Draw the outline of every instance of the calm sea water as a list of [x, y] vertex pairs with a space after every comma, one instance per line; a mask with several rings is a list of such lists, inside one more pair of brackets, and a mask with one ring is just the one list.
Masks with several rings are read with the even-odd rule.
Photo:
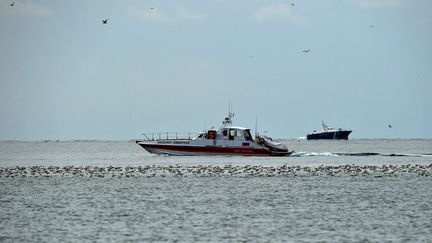
[[[432, 140], [368, 140], [326, 141], [284, 140], [289, 148], [296, 151], [293, 156], [281, 158], [246, 157], [176, 157], [151, 155], [132, 142], [77, 141], [67, 142], [0, 142], [0, 241], [199, 241], [228, 242], [232, 241], [309, 242], [319, 241], [380, 242], [432, 242]], [[179, 174], [155, 175], [141, 174], [131, 177], [121, 173], [98, 177], [88, 172], [78, 175], [64, 172], [64, 168], [105, 168], [116, 167], [122, 170], [150, 165], [161, 166], [161, 171], [171, 167], [188, 169], [200, 166], [224, 168], [228, 165], [240, 168], [238, 174], [207, 175]], [[334, 176], [327, 173], [315, 174], [288, 174], [268, 176], [264, 173], [251, 175], [243, 171], [250, 166], [266, 167], [267, 171], [284, 166], [306, 170], [338, 167], [341, 172]], [[19, 168], [30, 171], [36, 168], [59, 168], [60, 173], [10, 176], [5, 171]], [[377, 172], [372, 171], [366, 174], [353, 172], [354, 166], [385, 168]], [[405, 168], [394, 174], [382, 173], [389, 168]], [[350, 171], [344, 171], [345, 165], [352, 165]], [[422, 175], [417, 168], [427, 172]]]

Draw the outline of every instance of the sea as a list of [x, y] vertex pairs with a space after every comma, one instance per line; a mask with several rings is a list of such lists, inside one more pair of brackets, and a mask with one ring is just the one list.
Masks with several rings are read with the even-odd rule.
[[344, 141], [314, 141], [290, 139], [281, 141], [294, 153], [288, 157], [194, 156], [161, 156], [149, 154], [133, 141], [0, 141], [0, 242], [7, 242], [432, 242], [432, 139], [355, 139]]

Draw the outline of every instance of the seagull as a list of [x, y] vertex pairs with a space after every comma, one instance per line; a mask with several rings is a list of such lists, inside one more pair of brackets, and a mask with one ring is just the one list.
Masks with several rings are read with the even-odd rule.
[[107, 24], [107, 23], [109, 19], [103, 19], [102, 22], [102, 24]]
[[310, 49], [306, 49], [302, 51], [305, 53], [308, 53], [312, 50]]
[[14, 6], [15, 2], [13, 2], [9, 5], [12, 7]]

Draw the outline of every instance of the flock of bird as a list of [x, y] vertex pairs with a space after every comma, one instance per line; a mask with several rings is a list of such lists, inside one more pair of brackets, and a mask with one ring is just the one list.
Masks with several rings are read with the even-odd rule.
[[[111, 20], [108, 18], [104, 19], [101, 20], [102, 24], [108, 24], [108, 20]], [[303, 53], [307, 53], [306, 54], [312, 51], [310, 50], [312, 49], [305, 49], [304, 48]], [[9, 6], [13, 7], [15, 3], [16, 2], [12, 2]], [[293, 7], [296, 5], [293, 3], [289, 4]], [[150, 10], [154, 10], [153, 6], [152, 8], [151, 6]], [[254, 56], [248, 56], [251, 58]]]
[[124, 177], [129, 178], [148, 177], [146, 178], [158, 177], [175, 176], [186, 177], [190, 176], [201, 177], [224, 176], [253, 177], [296, 177], [319, 176], [370, 176], [375, 177], [416, 175], [417, 176], [432, 176], [432, 164], [426, 165], [416, 165], [407, 164], [403, 165], [331, 165], [309, 166], [291, 165], [273, 166], [251, 165], [240, 166], [230, 165], [219, 166], [215, 165], [206, 165], [184, 166], [177, 165], [163, 166], [152, 165], [142, 166], [71, 166], [32, 166], [0, 167], [0, 178], [5, 177], [11, 178], [16, 177], [69, 177], [120, 178]]
[[[102, 24], [106, 25], [110, 19], [108, 18], [101, 20]], [[308, 54], [313, 50], [309, 49], [305, 49], [304, 48], [303, 53]], [[13, 2], [8, 5], [12, 7], [15, 5], [15, 2]], [[290, 3], [290, 4], [293, 8], [295, 5], [294, 3]], [[392, 125], [390, 124], [389, 123], [388, 128], [392, 128]], [[149, 9], [152, 11], [155, 9], [152, 7]], [[249, 58], [253, 58], [255, 56], [250, 55]], [[375, 25], [370, 25], [371, 28], [375, 27], [373, 26]]]

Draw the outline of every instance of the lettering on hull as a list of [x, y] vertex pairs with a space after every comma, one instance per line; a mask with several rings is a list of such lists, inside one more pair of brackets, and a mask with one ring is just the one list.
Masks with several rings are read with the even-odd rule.
[[164, 154], [173, 154], [178, 155], [176, 154], [191, 155], [204, 155], [202, 154], [211, 155], [259, 155], [263, 156], [274, 155], [269, 151], [263, 148], [251, 149], [247, 149], [235, 147], [234, 148], [226, 147], [202, 146], [185, 146], [173, 145], [151, 144], [140, 144], [142, 147], [151, 153]]

